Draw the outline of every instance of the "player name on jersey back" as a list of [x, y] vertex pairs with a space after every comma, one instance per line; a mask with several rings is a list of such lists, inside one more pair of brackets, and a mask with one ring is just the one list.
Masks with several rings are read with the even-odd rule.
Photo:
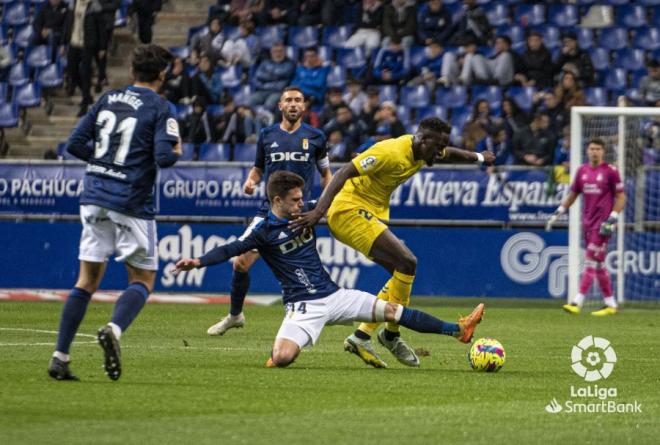
[[130, 106], [137, 111], [144, 103], [139, 97], [139, 93], [128, 90], [121, 92], [112, 93], [108, 95], [107, 100], [108, 105], [111, 105], [117, 102], [121, 102]]

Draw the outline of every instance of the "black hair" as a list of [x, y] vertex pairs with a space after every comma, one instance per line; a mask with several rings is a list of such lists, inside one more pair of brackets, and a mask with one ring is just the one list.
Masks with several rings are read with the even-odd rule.
[[267, 193], [269, 201], [272, 203], [275, 197], [285, 198], [289, 192], [291, 190], [295, 188], [303, 188], [305, 183], [304, 179], [300, 176], [294, 173], [285, 170], [281, 170], [273, 173], [270, 177], [267, 184]]
[[419, 130], [436, 132], [437, 133], [443, 133], [450, 134], [451, 130], [451, 126], [445, 121], [437, 117], [428, 117], [423, 119], [420, 123], [418, 128]]
[[283, 89], [281, 94], [280, 97], [285, 93], [291, 91], [296, 91], [302, 94], [305, 101], [305, 95], [301, 88], [297, 86], [293, 85], [289, 85], [291, 86], [288, 86]]
[[174, 60], [174, 56], [167, 50], [157, 45], [151, 44], [147, 45], [142, 45], [137, 47], [133, 50], [131, 66], [136, 80], [140, 82], [152, 82], [158, 79], [161, 72], [167, 69], [170, 63]]
[[606, 147], [605, 141], [603, 139], [596, 137], [594, 138], [592, 138], [589, 140], [587, 145], [593, 144], [601, 146], [601, 147], [604, 151]]

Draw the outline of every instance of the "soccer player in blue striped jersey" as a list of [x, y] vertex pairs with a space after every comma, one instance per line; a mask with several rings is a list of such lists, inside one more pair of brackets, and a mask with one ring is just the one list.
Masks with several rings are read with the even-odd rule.
[[249, 234], [231, 243], [216, 247], [200, 258], [179, 260], [176, 265], [178, 271], [210, 266], [224, 262], [237, 255], [257, 249], [282, 286], [282, 294], [287, 313], [276, 336], [271, 356], [266, 366], [286, 367], [294, 361], [303, 347], [315, 344], [324, 326], [352, 321], [379, 322], [387, 321], [394, 322], [418, 332], [442, 334], [454, 337], [466, 343], [471, 340], [476, 326], [481, 320], [485, 305], [479, 304], [469, 316], [460, 318], [457, 323], [448, 323], [427, 314], [396, 303], [387, 302], [365, 292], [340, 288], [331, 278], [323, 267], [316, 245], [316, 236], [313, 228], [296, 231], [289, 229], [289, 223], [293, 216], [304, 209], [304, 180], [293, 172], [279, 171], [270, 176], [267, 186], [267, 193], [270, 200], [270, 209], [265, 219], [256, 224]]
[[[315, 172], [320, 171], [322, 189], [330, 182], [332, 176], [329, 166], [325, 137], [323, 132], [302, 122], [302, 118], [305, 111], [304, 95], [298, 87], [290, 86], [284, 89], [278, 105], [282, 115], [281, 122], [261, 130], [257, 144], [257, 152], [254, 165], [249, 174], [244, 186], [245, 194], [253, 195], [256, 184], [263, 182], [267, 183], [270, 175], [281, 170], [293, 172], [301, 176], [305, 182], [303, 193], [305, 201], [310, 201]], [[206, 330], [209, 335], [223, 335], [228, 329], [241, 327], [246, 323], [242, 308], [250, 283], [249, 270], [259, 257], [257, 252], [249, 251], [236, 258], [234, 262], [230, 296], [231, 301], [229, 314]], [[247, 237], [258, 223], [264, 220], [269, 210], [268, 200], [266, 199], [241, 238]]]
[[158, 266], [154, 196], [154, 187], [158, 167], [171, 167], [182, 153], [178, 125], [168, 102], [157, 94], [173, 56], [168, 51], [156, 45], [146, 45], [134, 49], [131, 65], [131, 72], [135, 80], [133, 85], [106, 93], [80, 121], [68, 141], [67, 150], [87, 164], [80, 204], [82, 231], [79, 254], [80, 268], [77, 282], [68, 297], [62, 312], [56, 348], [48, 367], [49, 375], [58, 380], [78, 380], [69, 367], [70, 360], [69, 349], [92, 296], [102, 280], [109, 257], [117, 252], [116, 261], [125, 262], [129, 285], [116, 302], [110, 323], [98, 330], [97, 338], [104, 353], [104, 367], [109, 378], [116, 381], [121, 375], [120, 351], [119, 340], [143, 307], [153, 288]]

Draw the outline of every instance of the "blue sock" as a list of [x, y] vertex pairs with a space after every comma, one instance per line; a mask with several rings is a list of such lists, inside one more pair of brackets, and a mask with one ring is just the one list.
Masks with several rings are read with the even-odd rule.
[[77, 288], [73, 288], [70, 293], [64, 305], [61, 317], [56, 347], [56, 350], [65, 354], [69, 353], [70, 346], [74, 338], [78, 328], [85, 315], [88, 304], [91, 298], [91, 294], [83, 289]]
[[420, 333], [433, 333], [453, 336], [460, 331], [458, 324], [445, 322], [430, 315], [420, 311], [404, 307], [403, 312], [399, 321], [398, 324]]
[[144, 284], [137, 282], [129, 284], [129, 286], [122, 294], [116, 302], [111, 322], [122, 328], [121, 329], [123, 333], [130, 325], [144, 306], [149, 295], [149, 291]]
[[234, 316], [238, 315], [242, 312], [243, 304], [250, 286], [250, 279], [249, 272], [242, 272], [234, 270], [232, 278], [230, 298], [230, 314]]

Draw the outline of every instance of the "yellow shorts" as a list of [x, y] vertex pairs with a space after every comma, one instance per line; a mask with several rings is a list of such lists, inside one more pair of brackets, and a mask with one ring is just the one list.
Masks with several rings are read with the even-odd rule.
[[329, 209], [327, 213], [327, 221], [331, 232], [334, 237], [341, 242], [353, 248], [368, 257], [374, 242], [379, 235], [388, 229], [387, 225], [376, 217], [364, 207], [357, 204], [340, 201], [334, 201]]

